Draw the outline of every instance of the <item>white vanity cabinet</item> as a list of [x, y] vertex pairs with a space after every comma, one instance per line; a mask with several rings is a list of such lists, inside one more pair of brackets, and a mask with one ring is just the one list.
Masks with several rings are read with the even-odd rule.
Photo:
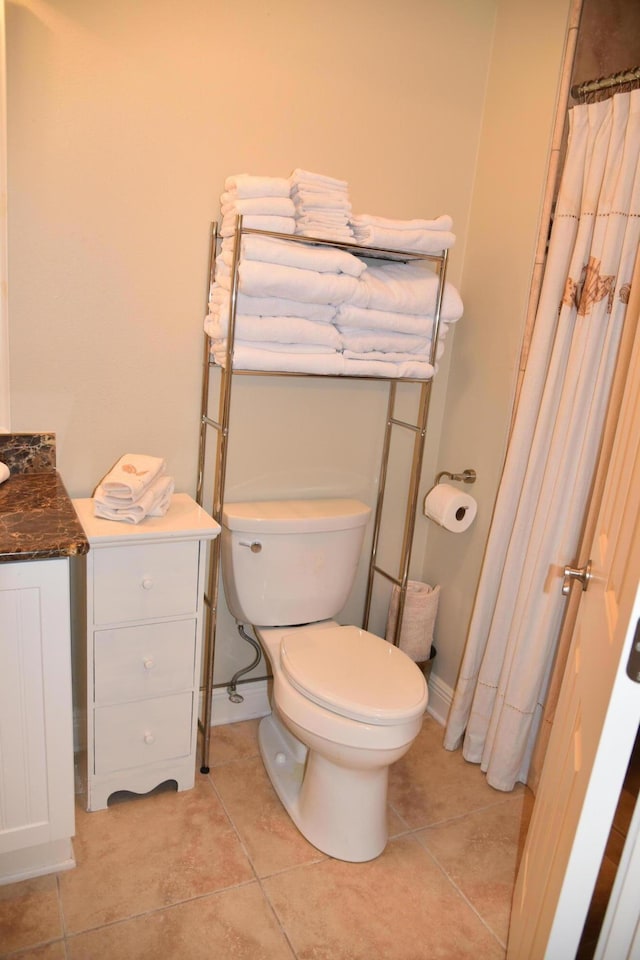
[[69, 595], [69, 559], [61, 558], [0, 564], [0, 884], [75, 866], [71, 841], [74, 831], [74, 798]]
[[144, 794], [166, 780], [175, 780], [179, 791], [193, 787], [195, 775], [204, 614], [204, 584], [208, 541], [220, 534], [219, 525], [186, 494], [174, 494], [168, 514], [161, 518], [148, 517], [137, 525], [95, 518], [92, 499], [72, 501], [91, 546], [86, 559], [86, 588], [75, 593], [86, 596], [86, 610], [77, 612], [79, 629], [83, 623], [86, 645], [76, 643], [76, 665], [86, 656], [86, 690], [75, 690], [86, 738], [81, 756], [80, 772], [88, 810], [104, 809], [111, 794], [120, 790]]

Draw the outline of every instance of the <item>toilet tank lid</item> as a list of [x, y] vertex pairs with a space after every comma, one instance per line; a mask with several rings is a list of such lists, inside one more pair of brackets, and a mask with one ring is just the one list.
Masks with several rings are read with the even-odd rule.
[[227, 503], [222, 509], [222, 524], [231, 531], [261, 533], [275, 533], [279, 534], [330, 531], [349, 529], [365, 526], [372, 510], [366, 504], [354, 499], [323, 499], [240, 502]]

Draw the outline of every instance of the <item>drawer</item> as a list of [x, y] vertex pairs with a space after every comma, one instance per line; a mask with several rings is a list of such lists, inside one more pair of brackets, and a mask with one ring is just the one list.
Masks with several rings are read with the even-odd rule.
[[97, 705], [154, 697], [193, 688], [196, 644], [196, 620], [184, 620], [95, 631], [94, 639], [94, 698]]
[[94, 624], [102, 624], [194, 614], [197, 608], [197, 577], [199, 544], [196, 540], [185, 542], [127, 545], [125, 549], [117, 546], [94, 549]]
[[193, 694], [189, 692], [145, 701], [95, 708], [94, 736], [95, 754], [95, 775], [102, 775], [159, 761], [188, 756], [191, 750]]

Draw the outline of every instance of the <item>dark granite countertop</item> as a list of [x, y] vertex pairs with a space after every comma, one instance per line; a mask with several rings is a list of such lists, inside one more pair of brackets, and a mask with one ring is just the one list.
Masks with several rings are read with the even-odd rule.
[[0, 563], [69, 557], [88, 553], [89, 543], [62, 481], [55, 468], [55, 437], [51, 434], [7, 434], [0, 436], [0, 460], [10, 468], [10, 478], [0, 485]]
[[86, 554], [89, 549], [89, 544], [63, 483], [57, 472], [15, 475], [0, 486], [0, 562], [58, 558]]

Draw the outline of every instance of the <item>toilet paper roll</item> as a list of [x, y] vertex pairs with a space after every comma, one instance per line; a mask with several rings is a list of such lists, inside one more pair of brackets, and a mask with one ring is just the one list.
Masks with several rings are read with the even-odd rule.
[[477, 511], [477, 504], [472, 496], [445, 483], [440, 483], [433, 487], [424, 500], [424, 515], [451, 532], [463, 532], [469, 528], [475, 518]]
[[4, 462], [0, 462], [0, 484], [8, 479], [10, 475], [10, 471], [8, 466]]

